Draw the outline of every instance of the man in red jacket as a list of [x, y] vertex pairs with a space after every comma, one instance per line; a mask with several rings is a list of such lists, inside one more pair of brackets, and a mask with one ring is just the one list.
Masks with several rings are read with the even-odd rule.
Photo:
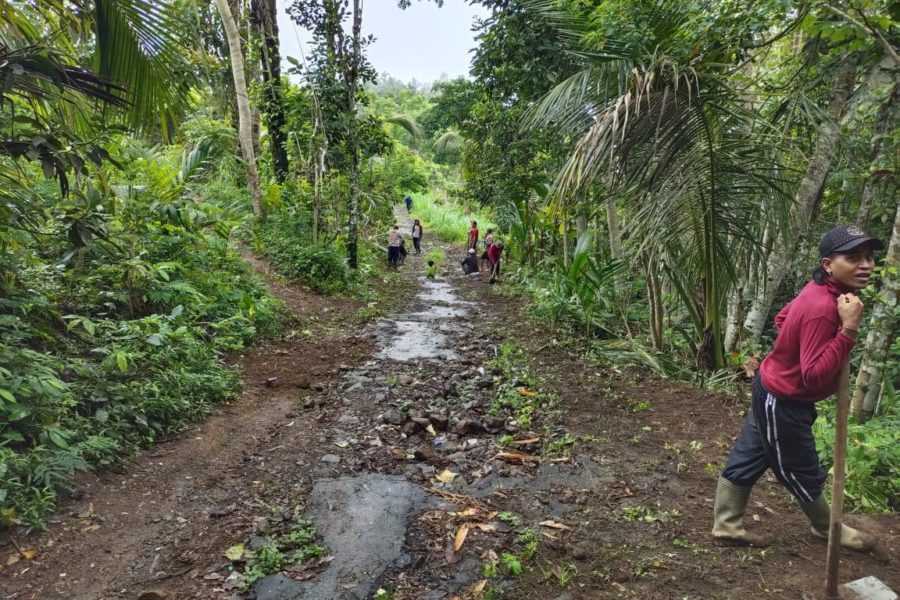
[[[837, 392], [839, 374], [855, 343], [863, 313], [863, 305], [855, 293], [866, 286], [874, 267], [873, 251], [882, 249], [882, 243], [852, 226], [839, 226], [828, 232], [819, 243], [820, 265], [813, 274], [813, 279], [775, 317], [777, 337], [771, 351], [762, 362], [753, 382], [752, 403], [741, 431], [717, 484], [712, 535], [718, 540], [739, 545], [765, 546], [768, 540], [744, 530], [742, 520], [752, 487], [769, 467], [797, 501], [811, 522], [813, 535], [825, 538], [829, 529], [830, 508], [822, 493], [826, 475], [818, 460], [812, 428], [816, 415], [815, 403]], [[843, 546], [857, 550], [870, 550], [875, 541], [863, 532], [843, 524], [841, 540]]]

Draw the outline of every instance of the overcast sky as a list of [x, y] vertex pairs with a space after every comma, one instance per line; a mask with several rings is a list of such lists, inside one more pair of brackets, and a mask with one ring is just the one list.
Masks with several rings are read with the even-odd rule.
[[[471, 56], [469, 50], [475, 46], [474, 35], [471, 30], [474, 17], [488, 15], [482, 6], [469, 6], [465, 0], [445, 0], [444, 6], [440, 8], [428, 1], [416, 2], [406, 10], [398, 9], [396, 0], [367, 0], [363, 6], [363, 32], [376, 35], [376, 41], [369, 49], [368, 58], [379, 73], [387, 72], [399, 79], [407, 82], [413, 79], [423, 83], [438, 80], [443, 74], [450, 77], [467, 75]], [[277, 0], [280, 38], [282, 55], [300, 58], [298, 35], [305, 53], [309, 53], [308, 44], [311, 38], [309, 33], [296, 27], [284, 11], [292, 0]]]

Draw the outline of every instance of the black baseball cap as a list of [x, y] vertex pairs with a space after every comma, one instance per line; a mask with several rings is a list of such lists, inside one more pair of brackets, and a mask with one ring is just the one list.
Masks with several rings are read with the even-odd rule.
[[867, 244], [874, 250], [881, 250], [885, 247], [882, 242], [876, 238], [871, 237], [866, 234], [860, 229], [854, 225], [840, 225], [835, 227], [825, 234], [820, 241], [819, 250], [820, 258], [826, 257], [839, 253], [848, 253], [862, 245]]

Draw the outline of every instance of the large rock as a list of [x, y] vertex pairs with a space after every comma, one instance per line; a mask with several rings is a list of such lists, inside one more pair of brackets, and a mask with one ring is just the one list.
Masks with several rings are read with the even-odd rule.
[[315, 525], [334, 560], [316, 580], [300, 583], [280, 575], [263, 578], [254, 586], [257, 600], [361, 600], [370, 598], [374, 591], [376, 583], [387, 569], [396, 566], [401, 567], [410, 560], [403, 548], [410, 516], [424, 505], [426, 498], [421, 488], [401, 477], [376, 474], [367, 474], [363, 476], [321, 480], [316, 483], [311, 494], [311, 508], [307, 515]]
[[388, 424], [397, 425], [402, 425], [406, 420], [406, 416], [400, 411], [394, 408], [390, 408], [383, 413], [382, 417], [382, 421]]

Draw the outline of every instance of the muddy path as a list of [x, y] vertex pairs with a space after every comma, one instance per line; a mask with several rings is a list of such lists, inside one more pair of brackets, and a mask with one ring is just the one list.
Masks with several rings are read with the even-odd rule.
[[[810, 536], [799, 513], [776, 483], [762, 482], [752, 497], [751, 525], [774, 535], [777, 544], [766, 550], [742, 550], [712, 546], [707, 538], [717, 465], [722, 461], [740, 421], [740, 401], [584, 360], [576, 343], [526, 315], [524, 301], [459, 270], [460, 251], [426, 238], [423, 251], [439, 248], [447, 255], [436, 281], [423, 278], [425, 257], [410, 254], [397, 279], [391, 280], [383, 318], [367, 324], [356, 317], [362, 304], [319, 297], [271, 277], [270, 284], [298, 319], [283, 339], [252, 350], [240, 359], [246, 393], [200, 426], [141, 455], [118, 472], [86, 477], [79, 484], [79, 497], [66, 504], [47, 533], [17, 540], [38, 555], [1, 567], [0, 590], [5, 598], [305, 600], [389, 598], [396, 600], [495, 598], [566, 600], [586, 598], [815, 598], [820, 592], [825, 545]], [[899, 566], [852, 554], [843, 562], [844, 578], [873, 574], [900, 589]], [[857, 523], [881, 533], [895, 556], [900, 548], [900, 518], [856, 519]], [[285, 560], [253, 575], [252, 568], [274, 546]], [[408, 217], [402, 207], [396, 214], [403, 230], [408, 231]], [[5, 545], [0, 566], [17, 552]]]

